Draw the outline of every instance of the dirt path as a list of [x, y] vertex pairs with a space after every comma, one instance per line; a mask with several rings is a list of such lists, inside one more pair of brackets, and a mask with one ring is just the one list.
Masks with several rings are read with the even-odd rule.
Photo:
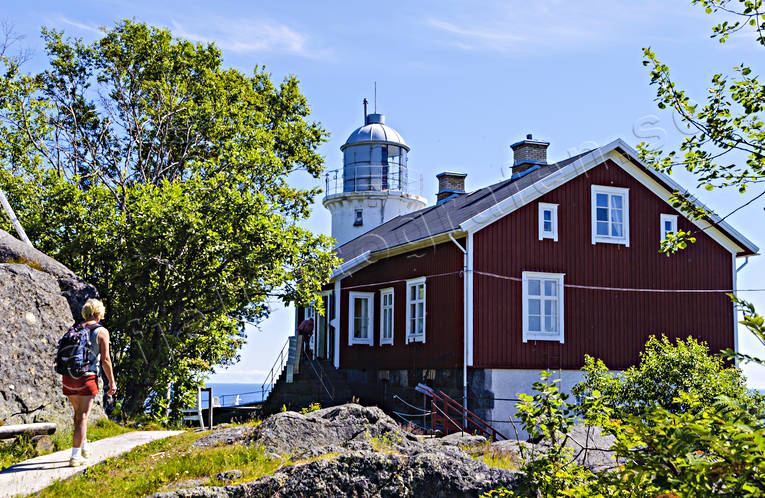
[[136, 431], [89, 443], [92, 453], [88, 460], [87, 466], [73, 467], [68, 466], [71, 450], [69, 449], [34, 458], [20, 463], [0, 472], [0, 497], [22, 496], [40, 491], [57, 480], [66, 479], [85, 470], [89, 466], [94, 465], [112, 457], [120, 455], [149, 442], [181, 434], [183, 431]]

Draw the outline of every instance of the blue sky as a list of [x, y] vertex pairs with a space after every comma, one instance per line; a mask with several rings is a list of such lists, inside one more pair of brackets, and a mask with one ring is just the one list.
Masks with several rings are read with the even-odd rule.
[[[250, 73], [255, 65], [265, 66], [277, 82], [290, 73], [296, 75], [313, 108], [313, 117], [332, 133], [329, 142], [321, 148], [328, 170], [341, 166], [340, 146], [362, 120], [362, 98], [373, 100], [373, 82], [377, 81], [377, 108], [410, 144], [409, 166], [424, 175], [425, 197], [435, 199], [436, 173], [452, 169], [468, 173], [467, 187], [474, 189], [506, 178], [511, 160], [510, 144], [528, 134], [551, 141], [549, 156], [554, 161], [621, 137], [633, 146], [644, 140], [670, 147], [680, 142], [683, 136], [671, 113], [657, 110], [647, 70], [642, 66], [641, 47], [650, 46], [672, 69], [678, 83], [701, 101], [712, 76], [745, 60], [758, 72], [762, 71], [762, 50], [745, 33], [722, 45], [707, 36], [716, 20], [688, 1], [464, 1], [375, 2], [297, 1], [274, 2], [122, 1], [4, 1], [0, 16], [13, 23], [35, 55], [30, 67], [37, 68], [45, 62], [38, 37], [40, 25], [59, 28], [72, 35], [94, 40], [100, 27], [126, 17], [170, 28], [176, 35], [199, 41], [213, 41], [223, 50], [226, 64]], [[291, 309], [279, 309], [258, 329], [252, 328], [240, 364], [211, 377], [216, 382], [260, 382], [294, 325]], [[764, 203], [762, 199], [733, 215], [728, 221], [760, 247], [765, 247]], [[701, 191], [697, 196], [724, 215], [751, 197], [734, 193]], [[764, 287], [765, 259], [757, 257], [739, 275], [739, 288]], [[330, 217], [318, 201], [307, 227], [329, 233]], [[753, 386], [765, 388], [765, 369], [745, 368]], [[739, 344], [747, 353], [765, 355], [742, 329]], [[765, 293], [744, 293], [761, 311], [765, 311]], [[696, 185], [688, 175], [676, 171], [674, 178], [689, 189]], [[294, 178], [301, 185], [312, 184], [309, 178]]]

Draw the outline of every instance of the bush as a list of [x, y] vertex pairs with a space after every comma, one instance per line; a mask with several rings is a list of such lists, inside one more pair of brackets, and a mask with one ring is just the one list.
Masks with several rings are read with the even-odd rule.
[[710, 355], [708, 345], [689, 336], [686, 340], [678, 339], [674, 344], [664, 335], [660, 340], [652, 336], [647, 342], [638, 364], [616, 375], [601, 361], [586, 355], [585, 365], [582, 369], [585, 373], [585, 380], [574, 387], [573, 392], [580, 400], [597, 390], [602, 394], [604, 403], [615, 409], [617, 413], [638, 414], [652, 407], [661, 407], [672, 413], [680, 413], [690, 408], [680, 400], [681, 393], [688, 393], [703, 403], [712, 404], [718, 396], [726, 396], [749, 407], [758, 405], [761, 397], [746, 388], [745, 377], [737, 368], [727, 366], [722, 358]]

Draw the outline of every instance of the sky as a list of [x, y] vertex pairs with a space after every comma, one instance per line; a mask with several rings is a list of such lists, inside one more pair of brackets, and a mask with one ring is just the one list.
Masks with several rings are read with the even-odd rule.
[[[437, 173], [449, 170], [467, 172], [467, 187], [470, 191], [506, 178], [513, 158], [509, 146], [529, 133], [551, 143], [547, 156], [552, 162], [620, 138], [634, 146], [643, 141], [669, 149], [683, 140], [683, 126], [671, 112], [657, 109], [647, 69], [642, 64], [642, 47], [650, 46], [671, 69], [678, 85], [702, 102], [712, 76], [745, 61], [758, 73], [764, 69], [762, 52], [748, 32], [737, 35], [724, 45], [709, 38], [712, 26], [723, 18], [708, 15], [688, 1], [462, 1], [323, 2], [295, 0], [282, 2], [244, 1], [76, 1], [0, 0], [0, 15], [25, 37], [21, 43], [33, 51], [32, 70], [46, 63], [38, 32], [43, 25], [89, 41], [101, 36], [98, 28], [126, 18], [169, 28], [177, 36], [200, 42], [214, 42], [224, 52], [225, 64], [250, 74], [256, 66], [267, 68], [275, 82], [294, 74], [311, 105], [313, 118], [332, 134], [320, 150], [329, 170], [341, 167], [340, 147], [351, 132], [362, 124], [364, 96], [410, 144], [409, 167], [423, 175], [424, 195], [431, 203], [435, 198]], [[210, 382], [260, 383], [295, 326], [292, 309], [276, 306], [272, 316], [257, 327], [250, 327], [239, 364], [211, 375]], [[761, 248], [765, 248], [764, 197], [731, 216], [727, 221]], [[760, 192], [746, 193], [697, 191], [698, 198], [723, 216]], [[738, 288], [764, 288], [765, 257], [754, 257], [738, 276]], [[330, 217], [318, 198], [306, 227], [329, 234]], [[740, 350], [765, 357], [765, 350], [740, 326]], [[745, 366], [751, 387], [765, 388], [765, 368]], [[685, 171], [674, 171], [672, 177], [693, 192], [696, 183]], [[740, 294], [765, 312], [765, 292]], [[302, 187], [321, 183], [300, 175], [293, 180]]]

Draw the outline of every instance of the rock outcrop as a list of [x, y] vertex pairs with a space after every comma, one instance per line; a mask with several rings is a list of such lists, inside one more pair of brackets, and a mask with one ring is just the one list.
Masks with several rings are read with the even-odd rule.
[[[61, 392], [61, 379], [52, 368], [58, 339], [74, 321], [72, 310], [78, 307], [88, 298], [97, 295], [96, 289], [82, 281], [63, 265], [0, 230], [0, 379], [0, 420], [6, 424], [41, 422], [54, 422], [64, 426], [71, 425], [71, 407]], [[98, 401], [91, 416], [95, 418], [103, 417], [103, 412]]]
[[55, 279], [62, 295], [68, 302], [72, 316], [79, 318], [82, 306], [87, 299], [98, 297], [98, 292], [93, 286], [83, 281], [67, 267], [40, 251], [15, 238], [7, 232], [0, 230], [0, 263], [12, 262], [26, 264], [47, 274]]
[[470, 457], [456, 446], [426, 443], [402, 429], [379, 408], [348, 404], [301, 415], [292, 411], [276, 414], [257, 426], [248, 428], [227, 428], [197, 440], [198, 447], [219, 443], [260, 445], [267, 451], [298, 463], [281, 468], [273, 474], [254, 481], [230, 486], [185, 488], [155, 495], [164, 498], [197, 497], [271, 496], [436, 497], [472, 497], [500, 486], [512, 488], [518, 479], [513, 471], [490, 467]]

